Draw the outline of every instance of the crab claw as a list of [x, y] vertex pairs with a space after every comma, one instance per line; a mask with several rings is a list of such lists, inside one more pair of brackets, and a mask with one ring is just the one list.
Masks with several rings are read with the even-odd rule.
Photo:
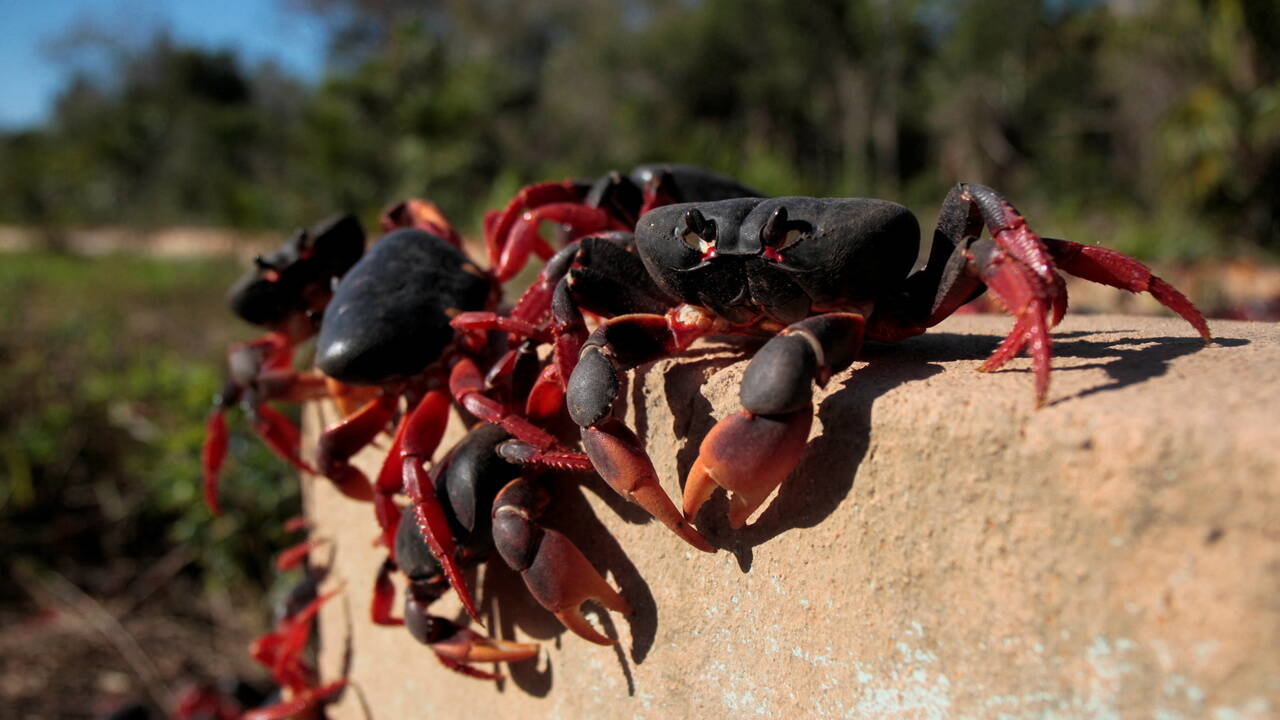
[[224, 411], [219, 407], [211, 413], [207, 421], [205, 442], [202, 453], [203, 489], [205, 503], [215, 517], [221, 513], [218, 497], [218, 482], [221, 468], [227, 454], [228, 432]]
[[495, 679], [502, 676], [473, 669], [467, 663], [490, 662], [515, 662], [534, 657], [540, 648], [536, 643], [520, 643], [490, 638], [440, 617], [428, 614], [425, 606], [411, 596], [406, 598], [405, 611], [405, 626], [415, 638], [433, 649], [443, 664], [460, 673], [484, 679]]
[[718, 485], [730, 492], [729, 524], [732, 528], [740, 528], [753, 513], [794, 469], [804, 451], [814, 413], [810, 402], [799, 410], [781, 415], [756, 415], [743, 410], [719, 421], [701, 443], [699, 455], [690, 471], [684, 490], [683, 507], [685, 517], [691, 521]]
[[714, 548], [686, 521], [659, 484], [656, 470], [636, 435], [616, 418], [609, 417], [592, 426], [582, 427], [582, 437], [585, 450], [593, 465], [608, 484], [623, 497], [639, 505], [668, 527], [673, 532], [694, 547], [705, 552], [714, 552]]
[[625, 614], [632, 613], [630, 605], [599, 573], [577, 547], [563, 534], [536, 522], [549, 501], [545, 491], [531, 481], [521, 478], [511, 482], [500, 492], [494, 503], [494, 541], [499, 553], [511, 568], [520, 572], [530, 592], [539, 603], [554, 614], [565, 626], [584, 639], [602, 645], [612, 645], [614, 641], [595, 630], [582, 614], [581, 605], [588, 600], [595, 600], [608, 609]]

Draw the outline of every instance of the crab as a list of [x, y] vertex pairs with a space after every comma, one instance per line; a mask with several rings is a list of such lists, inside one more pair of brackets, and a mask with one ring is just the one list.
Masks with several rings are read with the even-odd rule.
[[[459, 565], [467, 566], [493, 559], [495, 553], [522, 577], [531, 595], [567, 628], [590, 642], [608, 646], [615, 642], [592, 627], [582, 614], [582, 603], [591, 599], [614, 611], [629, 615], [631, 607], [591, 564], [566, 535], [539, 522], [553, 498], [538, 478], [539, 466], [528, 461], [537, 451], [493, 424], [481, 424], [472, 429], [431, 472], [434, 487], [456, 545], [455, 557]], [[454, 630], [454, 626], [424, 613], [426, 606], [450, 588], [441, 564], [431, 550], [430, 528], [414, 521], [401, 522], [396, 540], [395, 562], [383, 566], [378, 579], [372, 613], [375, 623], [396, 624], [389, 618], [393, 589], [385, 576], [397, 563], [410, 582], [404, 613], [407, 625]], [[517, 660], [533, 656], [537, 647], [476, 638], [473, 633], [462, 646], [468, 654], [460, 657], [456, 641], [450, 640], [444, 648], [456, 654], [446, 655], [442, 648], [432, 643], [446, 665], [483, 678], [492, 676], [456, 666], [456, 661]], [[430, 633], [423, 631], [414, 635], [444, 637], [442, 630]]]
[[[376, 388], [376, 396], [355, 412], [323, 431], [317, 444], [316, 468], [340, 486], [368, 488], [384, 542], [394, 561], [395, 539], [401, 515], [396, 496], [406, 494], [435, 556], [470, 616], [480, 622], [474, 601], [462, 578], [450, 524], [425, 467], [437, 448], [455, 403], [470, 416], [502, 428], [532, 450], [527, 461], [565, 468], [590, 469], [586, 456], [563, 449], [556, 437], [523, 418], [516, 404], [539, 374], [541, 361], [532, 353], [489, 343], [484, 333], [456, 333], [449, 320], [466, 311], [493, 310], [501, 289], [496, 279], [478, 267], [449, 238], [453, 235], [442, 215], [433, 218], [411, 213], [388, 213], [412, 227], [399, 227], [381, 238], [340, 283], [324, 319], [317, 342], [316, 363], [322, 373], [344, 384]], [[400, 416], [384, 464], [372, 484], [349, 460]], [[503, 318], [494, 325], [497, 330], [548, 339], [547, 331], [515, 319]], [[486, 375], [480, 368], [492, 365], [495, 355], [501, 358]]]
[[[400, 521], [394, 542], [394, 551], [380, 567], [370, 608], [372, 621], [378, 625], [405, 626], [416, 639], [432, 648], [443, 665], [462, 674], [483, 679], [496, 679], [499, 675], [478, 670], [471, 663], [522, 660], [537, 654], [537, 645], [513, 643], [490, 639], [445, 618], [429, 614], [427, 608], [449, 590], [450, 584], [416, 520]], [[455, 560], [462, 567], [474, 565], [488, 558], [493, 548], [491, 526], [486, 508], [491, 505], [500, 488], [518, 473], [518, 469], [507, 463], [494, 453], [494, 444], [510, 437], [499, 427], [481, 423], [451, 450], [445, 461], [434, 466], [431, 473], [437, 495], [448, 518], [450, 529], [456, 541]], [[402, 618], [393, 617], [395, 591], [390, 576], [398, 567], [408, 581]]]
[[300, 402], [329, 394], [324, 378], [316, 373], [295, 371], [293, 365], [294, 348], [315, 334], [320, 317], [331, 296], [333, 284], [361, 257], [364, 247], [364, 232], [354, 215], [340, 215], [324, 221], [308, 229], [300, 229], [276, 250], [254, 258], [255, 267], [240, 278], [230, 289], [227, 300], [234, 313], [249, 323], [267, 328], [267, 333], [253, 340], [232, 346], [228, 353], [229, 378], [216, 398], [206, 425], [206, 438], [202, 454], [204, 501], [215, 515], [219, 514], [218, 479], [227, 451], [228, 433], [225, 412], [239, 402], [251, 419], [255, 430], [276, 454], [302, 471], [311, 468], [300, 456], [298, 430], [287, 416], [267, 404], [273, 401]]
[[567, 227], [569, 242], [587, 234], [609, 230], [631, 231], [643, 213], [657, 206], [686, 201], [708, 201], [741, 197], [760, 197], [760, 193], [718, 173], [691, 165], [661, 163], [638, 166], [625, 175], [614, 170], [594, 180], [571, 179], [533, 184], [521, 189], [502, 211], [491, 211], [485, 215], [484, 225], [489, 264], [498, 280], [505, 283], [522, 269], [532, 253], [547, 261], [555, 251], [539, 234], [541, 222], [548, 221]]
[[[1050, 330], [1064, 315], [1068, 300], [1060, 272], [1133, 292], [1147, 292], [1185, 319], [1208, 343], [1212, 337], [1202, 316], [1188, 299], [1137, 261], [1113, 250], [1038, 236], [1008, 201], [986, 186], [958, 183], [944, 200], [926, 265], [912, 273], [920, 238], [919, 223], [906, 207], [878, 199], [754, 198], [668, 205], [648, 212], [639, 221], [634, 234], [584, 238], [554, 291], [556, 363], [566, 381], [566, 403], [593, 466], [618, 493], [637, 501], [695, 548], [712, 549], [690, 524], [717, 487], [730, 492], [729, 524], [739, 529], [795, 467], [806, 446], [813, 414], [812, 390], [853, 363], [864, 340], [891, 342], [921, 334], [987, 290], [1013, 315], [1014, 327], [979, 369], [995, 371], [1027, 346], [1032, 359], [1035, 403], [1042, 406], [1048, 392], [1051, 366]], [[682, 508], [677, 509], [660, 486], [654, 466], [634, 432], [612, 413], [626, 369], [684, 351], [696, 339], [713, 333], [769, 337], [749, 363], [739, 390], [742, 410], [719, 420], [702, 442], [684, 487]], [[608, 318], [587, 336], [582, 309]]]

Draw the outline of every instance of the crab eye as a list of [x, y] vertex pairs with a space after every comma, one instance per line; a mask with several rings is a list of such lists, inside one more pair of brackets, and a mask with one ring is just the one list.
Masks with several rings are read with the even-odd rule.
[[766, 256], [776, 260], [780, 259], [778, 252], [794, 245], [808, 236], [811, 226], [806, 222], [789, 220], [787, 211], [785, 207], [777, 207], [760, 230], [760, 239]]
[[685, 213], [683, 220], [684, 230], [678, 231], [682, 242], [689, 248], [705, 256], [715, 247], [715, 225], [713, 221], [708, 220], [696, 209], [691, 209]]

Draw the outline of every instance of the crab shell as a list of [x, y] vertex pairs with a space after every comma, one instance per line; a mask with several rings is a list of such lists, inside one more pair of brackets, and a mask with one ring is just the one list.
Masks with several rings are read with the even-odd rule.
[[[907, 208], [885, 200], [781, 197], [769, 199], [748, 198], [664, 206], [644, 214], [636, 230], [637, 249], [646, 268], [663, 291], [687, 303], [706, 307], [732, 322], [746, 324], [763, 315], [785, 325], [804, 319], [815, 311], [845, 306], [859, 301], [881, 299], [900, 287], [916, 259], [920, 236], [919, 224]], [[770, 245], [765, 240], [765, 226], [779, 208], [785, 208], [790, 244]], [[687, 221], [687, 213], [697, 208], [715, 240], [699, 249]]]
[[269, 326], [279, 323], [292, 313], [305, 312], [315, 306], [313, 295], [327, 295], [333, 278], [340, 277], [357, 263], [364, 251], [365, 237], [362, 227], [354, 215], [346, 214], [329, 218], [305, 230], [299, 230], [275, 250], [258, 258], [258, 266], [240, 277], [229, 291], [227, 297], [228, 305], [235, 314], [251, 324]]
[[437, 235], [415, 229], [400, 229], [383, 236], [342, 279], [325, 313], [316, 348], [316, 365], [327, 375], [350, 385], [374, 385], [414, 376], [436, 361], [455, 337], [448, 321], [460, 311], [484, 310], [493, 290], [492, 280], [461, 251]]

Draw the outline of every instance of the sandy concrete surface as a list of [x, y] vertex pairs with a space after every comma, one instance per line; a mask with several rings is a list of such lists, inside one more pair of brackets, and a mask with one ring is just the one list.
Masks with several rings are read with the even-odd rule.
[[[475, 583], [490, 634], [543, 643], [540, 657], [503, 668], [506, 680], [486, 683], [452, 674], [402, 629], [372, 627], [366, 619], [370, 588], [382, 553], [371, 545], [376, 529], [371, 509], [340, 497], [325, 481], [308, 483], [308, 513], [332, 540], [330, 584], [345, 582], [345, 592], [321, 614], [322, 672], [328, 680], [347, 670], [354, 685], [330, 711], [336, 718], [550, 717], [554, 718], [783, 717], [900, 718], [1127, 718], [1247, 720], [1280, 716], [1280, 326], [1212, 322], [1219, 343], [1207, 348], [1181, 320], [1112, 316], [1071, 316], [1055, 331], [1055, 368], [1048, 406], [1036, 412], [1026, 357], [991, 375], [973, 372], [1011, 325], [1003, 316], [953, 317], [928, 336], [875, 348], [816, 395], [818, 416], [804, 460], [774, 498], [739, 532], [728, 528], [722, 494], [704, 507], [699, 526], [719, 551], [712, 556], [695, 552], [593, 477], [561, 478], [551, 524], [567, 532], [635, 607], [633, 616], [591, 614], [617, 646], [593, 646], [565, 630], [525, 594], [520, 579], [497, 560], [479, 572]], [[644, 366], [632, 374], [626, 419], [639, 430], [673, 499], [714, 420], [736, 410], [743, 343], [697, 345], [689, 356]], [[452, 596], [432, 607], [439, 615], [460, 616]], [[359, 458], [366, 468], [381, 461], [376, 447]], [[319, 417], [313, 406], [305, 418], [313, 434]]]

